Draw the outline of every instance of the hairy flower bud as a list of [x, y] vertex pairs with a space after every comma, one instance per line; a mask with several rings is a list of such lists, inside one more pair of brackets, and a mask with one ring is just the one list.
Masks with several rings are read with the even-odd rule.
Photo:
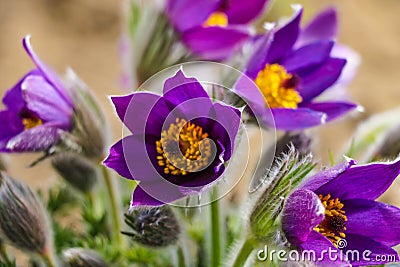
[[63, 258], [65, 265], [65, 267], [105, 267], [109, 266], [102, 257], [96, 251], [88, 249], [78, 248], [72, 248], [65, 250], [63, 253]]
[[122, 233], [132, 237], [134, 241], [147, 246], [154, 247], [163, 247], [175, 244], [179, 237], [180, 227], [174, 213], [170, 207], [166, 206], [162, 206], [160, 207], [142, 207], [134, 210], [129, 214], [125, 214], [125, 221], [131, 228], [134, 232], [124, 232]]
[[397, 158], [400, 152], [400, 127], [399, 124], [388, 131], [388, 132], [384, 138], [382, 143], [380, 147], [378, 148], [373, 157], [374, 160], [387, 159], [392, 159]]
[[0, 172], [0, 238], [4, 241], [22, 250], [32, 253], [36, 253], [40, 255], [47, 255], [52, 252], [52, 236], [51, 227], [46, 213], [41, 203], [35, 193], [26, 185], [8, 176], [5, 172]]
[[58, 154], [52, 158], [52, 165], [55, 169], [66, 181], [77, 189], [83, 192], [89, 192], [93, 188], [97, 181], [97, 170], [92, 162], [82, 157], [78, 154], [70, 152]]
[[292, 133], [288, 132], [280, 138], [277, 142], [276, 145], [275, 154], [275, 158], [279, 158], [282, 154], [287, 154], [289, 151], [292, 144], [301, 158], [302, 157], [307, 155], [312, 152], [311, 151], [311, 143], [312, 141], [310, 137], [308, 136], [303, 132], [294, 132]]
[[250, 216], [250, 228], [254, 236], [261, 240], [269, 238], [274, 231], [274, 225], [277, 218], [282, 210], [285, 199], [289, 194], [303, 179], [315, 166], [311, 156], [305, 156], [300, 159], [300, 155], [296, 152], [294, 147], [291, 146], [288, 153], [283, 155], [281, 159], [276, 162], [276, 166], [266, 174], [266, 176], [262, 178], [262, 188], [258, 191], [259, 196], [255, 198], [256, 200]]

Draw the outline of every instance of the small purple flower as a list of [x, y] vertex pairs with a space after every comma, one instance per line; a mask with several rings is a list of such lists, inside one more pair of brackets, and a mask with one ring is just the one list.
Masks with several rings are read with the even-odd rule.
[[[356, 165], [355, 161], [349, 160], [345, 163], [320, 172], [306, 181], [295, 191], [289, 196], [284, 207], [282, 217], [282, 228], [289, 242], [300, 250], [314, 250], [318, 255], [324, 250], [335, 250], [342, 260], [335, 261], [329, 260], [326, 253], [322, 266], [350, 266], [348, 262], [353, 266], [377, 264], [382, 264], [390, 260], [388, 256], [392, 256], [391, 261], [400, 261], [397, 252], [391, 248], [400, 244], [400, 209], [375, 200], [384, 193], [400, 173], [400, 160], [389, 163], [376, 163], [365, 165]], [[352, 257], [352, 251], [358, 251], [360, 258]], [[372, 251], [365, 257], [364, 251]], [[385, 255], [386, 257], [377, 257], [377, 255]]]
[[246, 25], [257, 17], [262, 11], [268, 0], [249, 0], [245, 1], [239, 0], [204, 0], [200, 1], [184, 0], [169, 0], [167, 4], [166, 11], [168, 17], [172, 24], [181, 35], [182, 40], [189, 48], [193, 53], [207, 59], [220, 60], [229, 57], [251, 35], [249, 29]]
[[[248, 101], [253, 111], [266, 125], [274, 126], [278, 129], [287, 130], [297, 130], [315, 126], [337, 118], [357, 107], [355, 103], [345, 102], [314, 102], [314, 99], [320, 95], [337, 81], [346, 63], [346, 59], [333, 57], [331, 51], [335, 44], [333, 40], [336, 34], [336, 14], [334, 10], [330, 9], [319, 15], [304, 29], [300, 29], [300, 23], [302, 15], [302, 7], [297, 5], [294, 17], [280, 28], [260, 37], [255, 41], [258, 46], [245, 71], [247, 77], [243, 77], [236, 83], [236, 91]], [[274, 120], [264, 114], [267, 108], [271, 109]]]
[[3, 102], [7, 110], [0, 111], [0, 119], [4, 125], [0, 130], [0, 151], [7, 152], [16, 152], [43, 151], [48, 149], [59, 141], [62, 131], [69, 131], [72, 127], [72, 123], [71, 118], [73, 110], [73, 103], [65, 87], [57, 74], [42, 62], [33, 50], [30, 44], [30, 36], [26, 36], [23, 40], [23, 45], [26, 51], [31, 58], [36, 67], [27, 74], [12, 88], [4, 95]]
[[214, 103], [198, 81], [194, 78], [186, 78], [181, 70], [165, 82], [162, 96], [147, 92], [140, 92], [125, 96], [111, 98], [119, 117], [132, 133], [112, 146], [108, 158], [103, 162], [106, 166], [113, 169], [125, 178], [138, 180], [140, 185], [134, 190], [131, 206], [143, 205], [158, 206], [182, 198], [187, 195], [201, 192], [215, 183], [220, 176], [224, 173], [225, 167], [224, 163], [230, 159], [233, 151], [235, 138], [237, 134], [241, 119], [241, 112], [233, 107], [218, 103]]

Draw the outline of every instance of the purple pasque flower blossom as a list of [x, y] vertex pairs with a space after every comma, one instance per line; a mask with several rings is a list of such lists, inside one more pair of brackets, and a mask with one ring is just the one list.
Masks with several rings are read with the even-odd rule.
[[[355, 266], [377, 264], [382, 264], [386, 261], [400, 261], [397, 252], [391, 248], [400, 244], [400, 226], [397, 222], [400, 218], [400, 209], [375, 200], [384, 193], [400, 173], [400, 160], [388, 163], [374, 163], [366, 165], [357, 165], [354, 160], [350, 159], [343, 164], [320, 172], [307, 180], [287, 198], [282, 215], [282, 229], [291, 244], [301, 250], [314, 250], [317, 256], [325, 250], [335, 251], [340, 260], [336, 261], [329, 259], [327, 253], [319, 266]], [[358, 251], [359, 259], [352, 255], [352, 251]], [[375, 257], [378, 255], [386, 255], [386, 257]]]
[[23, 45], [26, 51], [36, 66], [36, 68], [27, 73], [16, 85], [7, 91], [3, 99], [3, 103], [7, 109], [0, 112], [0, 119], [4, 125], [0, 130], [0, 151], [7, 152], [24, 152], [43, 151], [48, 149], [59, 141], [62, 131], [69, 131], [72, 127], [71, 117], [73, 112], [73, 104], [65, 86], [55, 72], [43, 63], [33, 50], [30, 43], [30, 36], [26, 36], [23, 40]]
[[131, 206], [143, 205], [158, 206], [182, 198], [187, 195], [202, 192], [216, 182], [226, 169], [224, 163], [231, 158], [233, 151], [235, 138], [237, 134], [241, 119], [241, 114], [238, 109], [217, 102], [213, 102], [200, 83], [194, 78], [186, 78], [183, 71], [179, 70], [174, 77], [167, 79], [165, 83], [162, 96], [147, 92], [138, 92], [130, 95], [111, 98], [119, 117], [132, 133], [112, 146], [109, 155], [103, 163], [108, 167], [113, 169], [123, 177], [139, 181], [139, 186], [134, 190]]
[[243, 42], [247, 40], [250, 35], [249, 29], [246, 25], [256, 18], [262, 11], [268, 0], [249, 0], [245, 1], [239, 0], [205, 0], [201, 1], [183, 0], [168, 0], [166, 8], [166, 13], [172, 24], [180, 34], [182, 40], [189, 49], [194, 53], [206, 59], [217, 60], [222, 60], [232, 55]]
[[[302, 6], [295, 6], [295, 14], [288, 22], [281, 27], [263, 36], [258, 37], [256, 51], [249, 61], [245, 71], [246, 76], [239, 79], [235, 87], [236, 91], [247, 101], [255, 115], [260, 117], [264, 124], [271, 126], [275, 125], [276, 129], [289, 130], [298, 130], [316, 126], [339, 117], [358, 106], [354, 103], [343, 101], [317, 102], [313, 100], [320, 95], [337, 81], [346, 63], [346, 59], [333, 57], [331, 51], [335, 44], [334, 40], [336, 32], [336, 13], [331, 8], [318, 16], [304, 29], [300, 29], [300, 23], [302, 15]], [[270, 108], [275, 122], [272, 121], [270, 116], [264, 116], [265, 110]]]

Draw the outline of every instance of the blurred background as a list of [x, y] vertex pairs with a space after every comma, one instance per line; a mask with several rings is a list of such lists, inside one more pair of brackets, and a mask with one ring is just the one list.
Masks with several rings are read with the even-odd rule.
[[[89, 87], [93, 89], [105, 110], [113, 130], [113, 141], [121, 137], [122, 125], [113, 113], [113, 109], [108, 100], [107, 95], [123, 94], [119, 84], [121, 69], [118, 52], [118, 45], [123, 23], [122, 11], [123, 1], [105, 0], [0, 0], [0, 91], [1, 95], [34, 66], [20, 44], [24, 35], [31, 34], [33, 47], [45, 62], [61, 74], [70, 66]], [[349, 139], [358, 123], [373, 114], [397, 107], [400, 103], [400, 90], [397, 79], [400, 74], [400, 0], [368, 0], [360, 1], [338, 0], [297, 1], [305, 6], [305, 22], [324, 7], [335, 6], [339, 12], [340, 29], [339, 40], [361, 54], [362, 62], [356, 77], [348, 88], [353, 99], [365, 108], [365, 112], [327, 125], [318, 130], [313, 130], [319, 137], [317, 149], [323, 163], [327, 163], [328, 149], [337, 154]], [[55, 179], [55, 175], [46, 163], [28, 170], [26, 166], [38, 155], [12, 155], [7, 158], [10, 165], [10, 173], [36, 187], [48, 187]], [[291, 14], [290, 4], [294, 1], [276, 0], [270, 18]]]

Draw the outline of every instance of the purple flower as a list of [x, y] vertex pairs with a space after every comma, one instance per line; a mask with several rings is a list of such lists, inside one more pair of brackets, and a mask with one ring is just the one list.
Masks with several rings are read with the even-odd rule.
[[[334, 250], [341, 255], [342, 261], [329, 261], [327, 254], [324, 260], [327, 266], [350, 266], [344, 262], [350, 262], [352, 266], [379, 264], [385, 263], [384, 257], [375, 257], [381, 255], [386, 255], [386, 261], [390, 261], [388, 255], [392, 256], [391, 261], [400, 261], [397, 252], [390, 247], [400, 244], [400, 209], [380, 202], [374, 201], [386, 191], [400, 172], [400, 160], [389, 163], [376, 163], [365, 165], [357, 165], [352, 159], [338, 166], [322, 171], [303, 183], [300, 187], [289, 196], [284, 207], [282, 218], [282, 228], [289, 242], [301, 250], [314, 250], [320, 256], [323, 250]], [[352, 251], [358, 251], [360, 257], [358, 259], [352, 255]]]
[[30, 36], [26, 36], [23, 40], [23, 45], [26, 51], [31, 58], [36, 67], [24, 76], [14, 87], [7, 91], [3, 99], [6, 109], [0, 112], [0, 119], [4, 125], [0, 130], [0, 151], [7, 152], [43, 151], [48, 149], [59, 141], [62, 131], [69, 131], [72, 126], [71, 117], [73, 110], [73, 106], [72, 101], [66, 89], [57, 74], [42, 62], [33, 50], [30, 44]]
[[111, 98], [119, 117], [132, 133], [112, 146], [108, 158], [103, 162], [106, 166], [113, 169], [123, 177], [138, 180], [139, 184], [133, 194], [131, 206], [143, 205], [158, 206], [181, 198], [187, 195], [201, 192], [212, 185], [224, 173], [225, 167], [224, 163], [230, 159], [233, 151], [235, 138], [240, 124], [241, 114], [238, 109], [218, 103], [214, 103], [198, 81], [194, 78], [186, 78], [181, 70], [165, 82], [162, 96], [146, 92], [140, 92], [125, 96]]
[[167, 4], [166, 11], [168, 17], [174, 27], [180, 32], [182, 41], [186, 44], [193, 53], [207, 59], [221, 60], [230, 56], [250, 36], [250, 32], [246, 25], [257, 17], [262, 11], [268, 0], [249, 0], [245, 1], [239, 0], [204, 0], [200, 1], [184, 0], [169, 0]]
[[[274, 126], [278, 129], [287, 130], [297, 130], [315, 126], [337, 118], [357, 107], [355, 103], [345, 102], [314, 102], [314, 99], [320, 95], [337, 81], [346, 63], [346, 59], [333, 57], [331, 51], [335, 44], [333, 40], [336, 34], [336, 14], [334, 10], [330, 9], [319, 15], [304, 29], [300, 30], [300, 23], [302, 15], [302, 6], [296, 6], [296, 12], [292, 19], [278, 29], [258, 38], [256, 42], [257, 48], [253, 56], [249, 61], [245, 71], [246, 77], [240, 78], [235, 87], [238, 93], [246, 99], [254, 113], [267, 125]], [[264, 111], [269, 108], [271, 109], [274, 121]]]

